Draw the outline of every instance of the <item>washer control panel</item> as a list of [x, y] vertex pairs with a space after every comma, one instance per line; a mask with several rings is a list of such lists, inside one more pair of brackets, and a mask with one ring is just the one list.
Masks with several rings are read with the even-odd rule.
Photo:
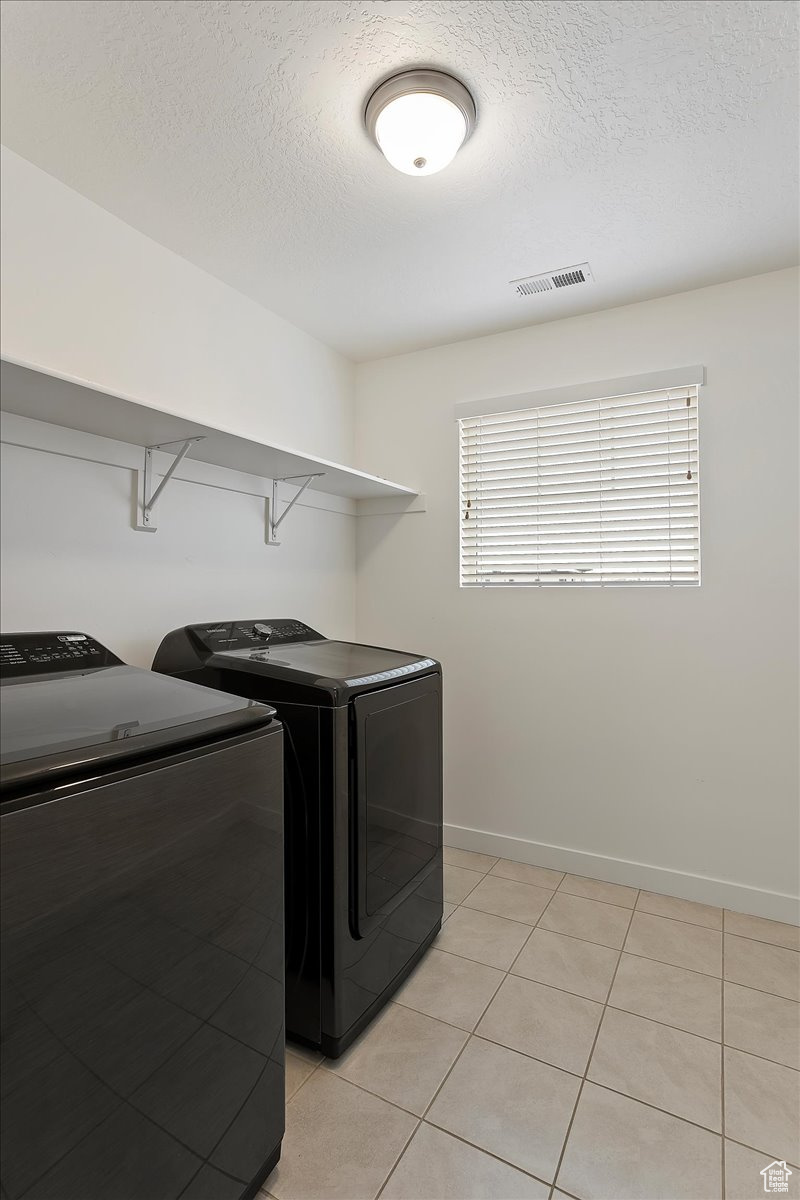
[[386, 671], [364, 676], [346, 679], [345, 684], [350, 687], [390, 681], [436, 666], [434, 660], [427, 658], [419, 661]]
[[94, 639], [84, 633], [67, 631], [0, 635], [0, 672], [5, 676], [24, 676], [65, 671], [79, 671], [120, 664], [121, 660]]
[[207, 650], [213, 652], [228, 651], [270, 645], [317, 640], [324, 640], [323, 636], [299, 620], [293, 619], [261, 619], [190, 626], [191, 631]]

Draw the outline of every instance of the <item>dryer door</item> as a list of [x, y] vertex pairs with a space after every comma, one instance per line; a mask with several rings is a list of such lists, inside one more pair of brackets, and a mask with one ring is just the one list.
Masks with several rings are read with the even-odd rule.
[[415, 889], [440, 851], [442, 832], [442, 773], [441, 676], [437, 674], [361, 695], [351, 703], [351, 730], [355, 776], [351, 784], [353, 849], [351, 876], [352, 922], [354, 935], [362, 938]]

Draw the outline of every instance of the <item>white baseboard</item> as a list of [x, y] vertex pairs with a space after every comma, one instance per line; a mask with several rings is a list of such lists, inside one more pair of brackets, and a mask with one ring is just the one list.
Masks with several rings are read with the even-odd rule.
[[446, 845], [576, 874], [725, 908], [783, 922], [800, 924], [800, 898], [719, 879], [527, 840], [449, 824], [444, 825], [444, 841]]

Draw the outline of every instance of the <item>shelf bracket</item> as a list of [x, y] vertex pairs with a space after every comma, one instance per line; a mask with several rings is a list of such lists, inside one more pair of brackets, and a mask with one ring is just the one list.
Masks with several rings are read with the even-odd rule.
[[[153, 509], [176, 470], [194, 444], [206, 439], [202, 435], [190, 438], [167, 442], [145, 447], [144, 454], [144, 468], [138, 471], [135, 529], [139, 531], [155, 532], [157, 527], [153, 520]], [[158, 451], [169, 451], [176, 446], [180, 447], [157, 487], [153, 488], [153, 452]]]
[[[326, 472], [312, 473], [274, 479], [272, 485], [272, 496], [271, 501], [267, 500], [266, 544], [275, 546], [280, 544], [276, 536], [278, 528], [291, 510], [314, 479], [322, 477]], [[301, 480], [303, 481], [294, 496], [286, 505], [281, 514], [277, 517], [277, 509], [278, 499], [277, 492], [279, 483], [296, 483]]]

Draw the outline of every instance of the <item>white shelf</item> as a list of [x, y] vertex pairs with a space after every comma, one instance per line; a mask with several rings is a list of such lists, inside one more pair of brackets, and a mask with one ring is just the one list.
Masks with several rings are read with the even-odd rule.
[[309, 490], [360, 500], [399, 497], [411, 500], [419, 494], [415, 489], [308, 454], [257, 439], [245, 437], [230, 430], [198, 423], [131, 397], [105, 391], [90, 383], [57, 374], [6, 359], [0, 365], [0, 408], [25, 417], [144, 447], [202, 437], [192, 448], [192, 459], [271, 479], [324, 473], [310, 482]]

